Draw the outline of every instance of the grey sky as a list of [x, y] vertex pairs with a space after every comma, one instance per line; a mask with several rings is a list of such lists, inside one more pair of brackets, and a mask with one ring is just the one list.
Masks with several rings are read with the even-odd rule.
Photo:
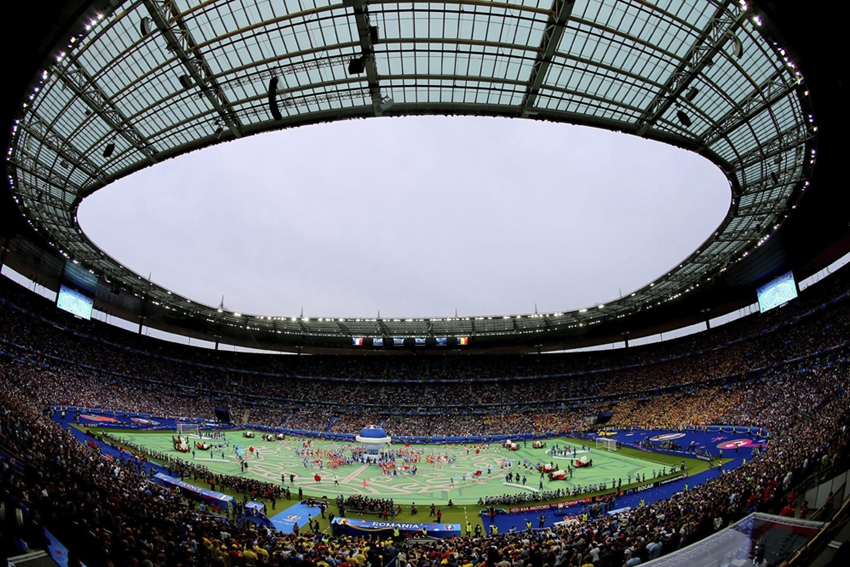
[[102, 190], [82, 203], [79, 219], [86, 234], [112, 256], [163, 286], [213, 306], [224, 296], [227, 308], [245, 313], [282, 315], [335, 316], [427, 316], [476, 315], [529, 312], [566, 310], [608, 301], [648, 283], [690, 254], [720, 223], [729, 205], [729, 186], [718, 169], [702, 157], [658, 143], [599, 130], [523, 120], [425, 117], [346, 121], [265, 134], [204, 150], [144, 170]]

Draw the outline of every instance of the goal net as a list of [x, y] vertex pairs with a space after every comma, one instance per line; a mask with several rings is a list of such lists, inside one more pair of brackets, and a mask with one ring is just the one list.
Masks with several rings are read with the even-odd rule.
[[191, 424], [177, 423], [177, 435], [182, 438], [190, 438], [201, 439], [199, 425], [195, 424]]
[[610, 451], [616, 451], [618, 446], [617, 440], [605, 437], [596, 437], [596, 449], [604, 448]]

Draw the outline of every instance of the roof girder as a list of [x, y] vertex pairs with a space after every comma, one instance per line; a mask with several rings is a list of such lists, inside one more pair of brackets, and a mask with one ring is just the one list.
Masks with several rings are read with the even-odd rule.
[[195, 84], [199, 86], [202, 94], [216, 110], [234, 137], [238, 138], [242, 136], [238, 117], [221, 88], [218, 85], [203, 55], [202, 51], [197, 45], [182, 19], [180, 13], [173, 0], [143, 0], [154, 22], [166, 41], [169, 49], [174, 53], [192, 77]]
[[352, 8], [356, 24], [362, 56], [364, 60], [369, 90], [371, 97], [373, 111], [375, 116], [381, 116], [383, 112], [381, 101], [380, 78], [378, 74], [375, 59], [375, 48], [373, 43], [371, 31], [372, 27], [366, 3], [362, 0], [343, 0], [343, 4]]
[[116, 136], [120, 136], [132, 147], [144, 155], [151, 164], [157, 163], [155, 148], [151, 144], [102, 91], [93, 78], [89, 75], [78, 61], [74, 61], [65, 69], [55, 66], [52, 69], [63, 83], [67, 86], [107, 124]]
[[[637, 133], [642, 136], [656, 121], [662, 117], [694, 79], [701, 73], [702, 69], [711, 63], [713, 56], [719, 52], [730, 38], [731, 34], [740, 26], [745, 16], [745, 11], [738, 8], [736, 17], [732, 19], [726, 8], [731, 5], [734, 11], [736, 5], [730, 0], [723, 0], [714, 15], [709, 21], [698, 41], [692, 45], [685, 57], [680, 61], [676, 69], [668, 78], [664, 86], [656, 95], [638, 120], [637, 127]], [[707, 41], [711, 41], [711, 45], [706, 45]]]
[[553, 0], [552, 7], [541, 41], [537, 56], [528, 81], [528, 86], [521, 105], [520, 116], [527, 117], [530, 110], [534, 106], [538, 92], [545, 80], [550, 65], [559, 45], [565, 29], [567, 21], [571, 15], [575, 0]]

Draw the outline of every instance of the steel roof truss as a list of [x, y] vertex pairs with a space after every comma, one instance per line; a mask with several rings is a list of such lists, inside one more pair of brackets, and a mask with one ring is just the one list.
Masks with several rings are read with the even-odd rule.
[[[33, 114], [31, 120], [21, 124], [22, 128], [32, 136], [36, 138], [52, 150], [62, 159], [72, 164], [93, 179], [103, 181], [106, 177], [100, 169], [69, 142], [50, 128], [50, 126], [37, 115]], [[70, 172], [67, 179], [70, 183]]]
[[362, 55], [365, 60], [365, 69], [374, 112], [375, 116], [380, 116], [383, 112], [381, 105], [382, 99], [376, 62], [375, 63], [374, 48], [370, 29], [371, 25], [367, 7], [364, 0], [343, 0], [343, 4], [352, 7], [356, 23]]
[[704, 145], [710, 147], [721, 138], [729, 134], [748, 122], [756, 116], [793, 91], [797, 86], [797, 80], [792, 80], [783, 72], [777, 71], [744, 99], [737, 103], [737, 107], [715, 122], [701, 137]]
[[702, 70], [713, 62], [713, 58], [723, 47], [745, 18], [746, 12], [727, 0], [722, 2], [697, 41], [692, 45], [675, 70], [638, 120], [636, 133], [642, 137], [667, 111], [672, 105], [676, 104], [679, 97], [692, 81], [701, 74]]
[[132, 146], [148, 158], [152, 164], [157, 162], [155, 148], [148, 141], [110, 100], [98, 86], [93, 79], [82, 67], [79, 62], [74, 62], [74, 68], [62, 68], [53, 66], [52, 70], [59, 78], [67, 86], [99, 116], [104, 120], [116, 136], [120, 136]]
[[241, 126], [238, 117], [223, 91], [219, 86], [195, 41], [180, 17], [179, 11], [173, 0], [144, 0], [145, 5], [153, 20], [165, 39], [169, 50], [175, 54], [192, 77], [195, 83], [201, 88], [200, 96], [205, 97], [216, 110], [232, 134], [237, 138], [242, 137]]
[[557, 50], [566, 27], [566, 23], [572, 12], [575, 0], [553, 0], [552, 8], [544, 30], [537, 56], [531, 71], [526, 92], [523, 98], [521, 116], [527, 117], [534, 106], [539, 90], [543, 84], [552, 60]]

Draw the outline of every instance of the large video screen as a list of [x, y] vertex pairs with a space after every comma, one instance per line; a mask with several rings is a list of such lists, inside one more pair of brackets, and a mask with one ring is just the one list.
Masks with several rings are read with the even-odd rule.
[[57, 300], [57, 307], [84, 319], [90, 320], [92, 311], [93, 299], [61, 284]]
[[762, 313], [776, 307], [780, 306], [797, 297], [797, 285], [793, 277], [793, 273], [789, 271], [770, 282], [762, 286], [757, 289], [757, 294], [760, 310]]

